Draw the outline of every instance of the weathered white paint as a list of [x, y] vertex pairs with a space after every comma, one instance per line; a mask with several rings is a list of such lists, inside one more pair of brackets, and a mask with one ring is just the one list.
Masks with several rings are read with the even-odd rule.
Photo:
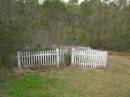
[[37, 65], [55, 65], [59, 66], [60, 60], [59, 61], [59, 56], [60, 52], [59, 54], [59, 49], [55, 49], [57, 50], [53, 50], [41, 51], [24, 51], [22, 52], [18, 51], [17, 54], [18, 67], [20, 68], [23, 67], [27, 67]]
[[107, 51], [101, 51], [88, 48], [73, 48], [72, 51], [72, 59], [71, 57], [72, 60], [71, 61], [72, 65], [75, 65], [73, 66], [77, 65], [83, 67], [99, 68], [103, 67], [101, 68], [106, 68], [107, 60]]
[[[43, 65], [54, 65], [59, 66], [60, 64], [64, 64], [65, 62], [65, 54], [69, 51], [66, 49], [58, 49], [58, 48], [54, 50], [40, 51], [24, 51], [22, 52], [18, 51], [17, 54], [18, 67], [20, 68], [22, 67], [26, 67]], [[71, 63], [73, 66], [77, 65], [83, 67], [100, 68], [105, 68], [107, 63], [107, 51], [101, 51], [84, 47], [79, 47], [77, 48], [72, 48], [71, 57]]]

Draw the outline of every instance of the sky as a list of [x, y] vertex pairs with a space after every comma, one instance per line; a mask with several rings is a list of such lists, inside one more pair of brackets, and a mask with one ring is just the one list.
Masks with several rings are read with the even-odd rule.
[[[85, 1], [83, 0], [78, 0], [80, 4], [82, 1]], [[64, 0], [62, 1], [68, 2], [70, 0]]]
[[[78, 0], [79, 2], [79, 4], [83, 1], [85, 0]], [[68, 2], [70, 0], [64, 0], [62, 1]], [[39, 2], [45, 1], [43, 0], [39, 0]]]
[[[78, 0], [79, 4], [85, 0]], [[70, 0], [61, 0], [67, 2]], [[39, 0], [39, 2], [45, 1], [43, 0]], [[109, 0], [110, 2], [114, 0]], [[101, 0], [101, 1], [102, 1], [103, 0]]]

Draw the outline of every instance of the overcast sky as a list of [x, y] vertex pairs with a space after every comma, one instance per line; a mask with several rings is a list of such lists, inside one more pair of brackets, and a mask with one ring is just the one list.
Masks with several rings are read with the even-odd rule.
[[[82, 1], [85, 1], [83, 0], [78, 0], [80, 4]], [[68, 2], [70, 0], [64, 0], [62, 1]], [[45, 1], [43, 0], [39, 0], [39, 2]]]
[[[85, 1], [83, 0], [78, 0], [80, 4], [82, 1]], [[70, 0], [65, 0], [63, 1], [68, 2]]]
[[[78, 0], [79, 2], [79, 4], [85, 0]], [[70, 0], [61, 0], [67, 2]], [[45, 1], [43, 0], [39, 0], [39, 2]], [[110, 2], [114, 0], [109, 0]], [[102, 1], [103, 0], [101, 0], [101, 1]]]

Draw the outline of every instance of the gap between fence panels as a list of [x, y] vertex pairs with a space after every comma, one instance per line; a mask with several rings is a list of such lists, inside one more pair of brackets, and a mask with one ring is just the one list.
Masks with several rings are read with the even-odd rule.
[[[65, 55], [66, 54], [68, 53], [67, 49], [62, 49], [56, 48], [58, 49], [43, 51], [45, 50], [39, 51], [18, 51], [17, 53], [17, 57], [18, 67], [20, 68], [24, 67], [24, 68], [28, 67], [45, 66], [54, 66], [58, 67], [65, 63], [66, 60]], [[78, 66], [84, 68], [106, 68], [107, 66], [107, 58], [108, 54], [107, 51], [102, 51], [83, 47], [83, 48], [81, 47], [79, 48], [72, 48], [71, 51], [71, 62], [70, 62], [72, 66]]]

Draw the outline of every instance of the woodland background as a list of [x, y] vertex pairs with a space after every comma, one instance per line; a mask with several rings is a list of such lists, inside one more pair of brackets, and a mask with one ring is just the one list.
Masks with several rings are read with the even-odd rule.
[[88, 46], [97, 49], [109, 50], [114, 51], [130, 51], [130, 5], [128, 0], [114, 0], [110, 2], [107, 0], [86, 0], [80, 4], [78, 4], [78, 0], [70, 0], [67, 4], [63, 1], [59, 0], [45, 0], [41, 3], [37, 0], [0, 0], [0, 65], [11, 64], [12, 60], [16, 58], [15, 56], [17, 50], [28, 49], [50, 48], [54, 45], [67, 45], [84, 46]]

